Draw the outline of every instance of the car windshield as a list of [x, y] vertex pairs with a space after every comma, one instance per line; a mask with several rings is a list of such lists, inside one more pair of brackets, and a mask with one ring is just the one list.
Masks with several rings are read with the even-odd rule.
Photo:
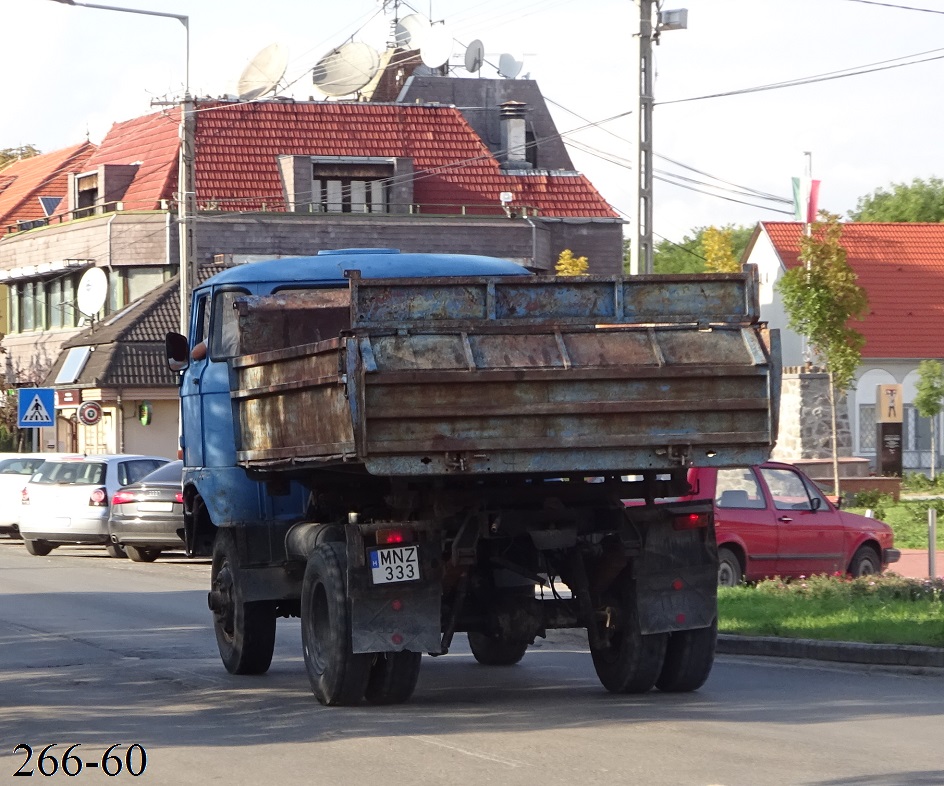
[[26, 457], [22, 458], [11, 458], [0, 461], [0, 474], [23, 475], [32, 475], [36, 470], [40, 466], [44, 463], [44, 459], [40, 457], [31, 458]]
[[48, 461], [41, 465], [31, 479], [31, 483], [52, 484], [101, 485], [105, 483], [107, 464], [98, 462], [68, 462]]

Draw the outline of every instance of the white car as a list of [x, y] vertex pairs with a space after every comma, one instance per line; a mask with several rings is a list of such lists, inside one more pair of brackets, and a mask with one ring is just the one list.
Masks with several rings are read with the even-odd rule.
[[117, 490], [142, 478], [170, 461], [166, 457], [123, 454], [67, 458], [44, 462], [25, 485], [22, 494], [19, 527], [27, 552], [42, 557], [61, 544], [103, 544], [112, 556], [124, 556], [124, 552], [115, 544], [110, 543], [108, 528], [110, 501]]
[[30, 478], [44, 461], [61, 458], [74, 454], [44, 453], [0, 453], [0, 534], [6, 534], [12, 537], [18, 537], [18, 529], [21, 497], [23, 489]]

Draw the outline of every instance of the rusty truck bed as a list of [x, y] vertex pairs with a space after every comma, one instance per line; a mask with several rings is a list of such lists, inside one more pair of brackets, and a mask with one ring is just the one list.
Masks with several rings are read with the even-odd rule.
[[[765, 460], [776, 438], [780, 359], [777, 337], [758, 323], [756, 273], [750, 266], [744, 273], [695, 276], [587, 277], [501, 277], [418, 279], [362, 279], [354, 272], [347, 290], [295, 292], [237, 300], [243, 354], [232, 360], [239, 464], [255, 469], [359, 464], [372, 474], [392, 476], [500, 473], [607, 473], [686, 466], [747, 465]], [[339, 309], [343, 315], [340, 336], [324, 340], [326, 324], [337, 330]]]

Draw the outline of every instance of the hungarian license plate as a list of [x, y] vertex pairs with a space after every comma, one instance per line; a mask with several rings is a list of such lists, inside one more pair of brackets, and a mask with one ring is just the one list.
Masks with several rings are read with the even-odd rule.
[[141, 512], [171, 512], [173, 509], [173, 502], [140, 502], [137, 509]]
[[373, 549], [368, 552], [373, 583], [378, 584], [420, 580], [418, 557], [418, 546], [408, 546], [379, 549]]

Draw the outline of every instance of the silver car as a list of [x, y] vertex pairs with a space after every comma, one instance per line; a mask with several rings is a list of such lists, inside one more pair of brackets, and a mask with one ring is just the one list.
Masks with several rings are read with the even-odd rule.
[[112, 556], [124, 556], [124, 550], [110, 542], [107, 524], [112, 496], [121, 488], [137, 481], [170, 461], [165, 457], [121, 454], [91, 456], [75, 459], [64, 459], [44, 462], [26, 484], [22, 494], [19, 528], [27, 551], [35, 556], [44, 556], [57, 546], [65, 544], [103, 544]]
[[21, 495], [24, 487], [31, 477], [44, 461], [63, 458], [69, 456], [80, 458], [78, 454], [46, 453], [0, 453], [0, 534], [6, 534], [14, 538], [19, 537], [18, 531]]

